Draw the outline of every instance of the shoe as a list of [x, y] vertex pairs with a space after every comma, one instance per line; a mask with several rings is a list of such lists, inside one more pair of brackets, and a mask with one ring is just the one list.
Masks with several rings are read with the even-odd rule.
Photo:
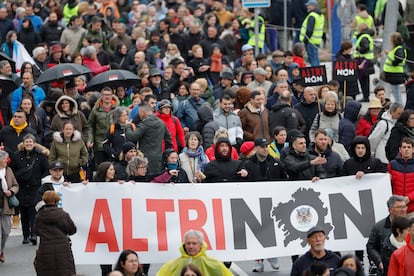
[[37, 245], [37, 237], [36, 236], [32, 236], [31, 238], [30, 236], [30, 242], [33, 244], [31, 245], [35, 245], [33, 246]]
[[263, 261], [260, 260], [256, 261], [256, 262], [252, 271], [253, 272], [263, 272], [264, 270], [264, 266]]
[[279, 258], [274, 257], [276, 258], [269, 258], [267, 259], [269, 262], [271, 266], [274, 270], [279, 270], [278, 259]]
[[24, 238], [22, 244], [29, 244], [29, 239], [28, 238]]
[[5, 262], [5, 257], [3, 251], [0, 255], [0, 262], [3, 263]]

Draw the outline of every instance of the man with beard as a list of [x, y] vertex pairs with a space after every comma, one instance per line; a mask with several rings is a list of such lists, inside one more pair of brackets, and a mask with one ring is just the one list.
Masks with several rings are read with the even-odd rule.
[[333, 151], [332, 150], [328, 142], [328, 136], [325, 130], [319, 128], [315, 133], [314, 137], [314, 142], [310, 144], [310, 148], [309, 150], [310, 154], [312, 154], [316, 156], [320, 156], [326, 158], [327, 162], [321, 166], [325, 169], [327, 174], [327, 178], [332, 177], [340, 176], [343, 164], [343, 162], [339, 154]]
[[60, 38], [60, 42], [65, 44], [69, 46], [70, 52], [71, 55], [76, 52], [76, 50], [82, 36], [86, 31], [87, 30], [82, 27], [82, 21], [80, 16], [72, 16], [67, 26], [63, 31]]
[[216, 159], [207, 164], [204, 171], [206, 177], [205, 182], [228, 182], [245, 180], [247, 178], [248, 174], [247, 170], [244, 169], [242, 161], [238, 160], [231, 159], [232, 147], [228, 138], [224, 137], [220, 137], [217, 141], [215, 149], [215, 157]]
[[42, 42], [59, 41], [61, 37], [62, 31], [63, 33], [64, 27], [58, 24], [58, 17], [56, 13], [52, 11], [49, 15], [49, 20], [42, 25], [39, 30], [39, 35], [41, 39]]

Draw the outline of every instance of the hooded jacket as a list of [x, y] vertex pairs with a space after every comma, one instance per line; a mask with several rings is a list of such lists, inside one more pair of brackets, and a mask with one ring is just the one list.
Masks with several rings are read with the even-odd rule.
[[53, 141], [51, 146], [49, 158], [49, 162], [58, 160], [63, 162], [64, 166], [64, 175], [70, 175], [79, 172], [81, 166], [87, 165], [88, 159], [88, 152], [84, 142], [82, 141], [80, 131], [75, 130], [70, 140], [68, 141], [64, 140], [63, 133], [59, 132], [55, 132], [53, 135]]
[[396, 122], [396, 119], [393, 119], [389, 111], [383, 113], [380, 120], [377, 122], [375, 127], [372, 132], [368, 137], [373, 155], [374, 156], [379, 159], [384, 163], [387, 164], [388, 160], [386, 156], [385, 149], [388, 140], [391, 134], [391, 131], [394, 126]]
[[[359, 171], [363, 171], [366, 175], [367, 173], [386, 172], [386, 168], [384, 164], [377, 158], [371, 157], [371, 153], [369, 141], [367, 137], [363, 136], [356, 136], [353, 140], [351, 144], [351, 149], [350, 154], [351, 158], [345, 161], [343, 167], [342, 171], [342, 175], [346, 176], [347, 175], [355, 175]], [[360, 157], [357, 156], [355, 148], [360, 144], [365, 145], [366, 149], [364, 156]]]
[[409, 233], [406, 239], [406, 245], [398, 249], [392, 254], [391, 259], [389, 264], [388, 275], [399, 276], [413, 275], [414, 271], [414, 262], [412, 261], [414, 258], [414, 246], [410, 243], [411, 238]]
[[183, 128], [179, 119], [175, 116], [171, 114], [165, 114], [157, 112], [156, 111], [156, 116], [163, 121], [172, 137], [172, 143], [174, 148], [178, 153], [179, 149], [179, 145], [181, 148], [185, 146], [185, 136]]
[[398, 121], [397, 121], [392, 129], [391, 129], [389, 138], [386, 143], [385, 150], [386, 156], [389, 161], [390, 161], [396, 158], [399, 152], [399, 147], [401, 140], [405, 137], [410, 137], [410, 135], [408, 127], [404, 124]]
[[[242, 161], [238, 160], [234, 160], [231, 158], [232, 154], [232, 147], [228, 138], [220, 137], [217, 141], [215, 149], [215, 157], [216, 159], [207, 164], [205, 168], [204, 173], [206, 177], [205, 182], [223, 182], [242, 181], [243, 179], [238, 173], [243, 167]], [[220, 152], [220, 143], [226, 143], [229, 147], [229, 152], [227, 156], [223, 156]]]
[[95, 151], [103, 151], [103, 145], [104, 137], [106, 132], [109, 128], [113, 111], [117, 107], [119, 106], [119, 100], [114, 94], [112, 97], [112, 105], [108, 113], [102, 106], [102, 97], [95, 103], [94, 107], [89, 116], [88, 123], [88, 141], [94, 143], [93, 147]]
[[[57, 100], [55, 106], [56, 114], [53, 118], [51, 124], [50, 130], [53, 132], [58, 131], [62, 131], [65, 122], [70, 121], [74, 127], [74, 129], [82, 133], [82, 140], [87, 141], [88, 122], [84, 114], [78, 110], [78, 105], [76, 101], [71, 97], [64, 95]], [[67, 100], [70, 105], [71, 113], [67, 114], [63, 111], [61, 105], [63, 100]]]
[[222, 261], [209, 256], [206, 253], [207, 248], [207, 244], [203, 242], [200, 252], [194, 256], [189, 256], [185, 249], [184, 243], [180, 248], [181, 257], [170, 261], [164, 264], [156, 274], [158, 276], [179, 276], [183, 267], [188, 264], [192, 264], [199, 268], [203, 276], [218, 276], [216, 275], [225, 276], [232, 276], [233, 274], [230, 270], [225, 267]]
[[339, 143], [343, 144], [349, 153], [351, 153], [351, 144], [353, 139], [356, 135], [356, 129], [355, 125], [358, 119], [358, 115], [361, 108], [361, 103], [356, 101], [348, 101], [345, 107], [343, 119], [340, 120], [339, 125], [338, 131]]

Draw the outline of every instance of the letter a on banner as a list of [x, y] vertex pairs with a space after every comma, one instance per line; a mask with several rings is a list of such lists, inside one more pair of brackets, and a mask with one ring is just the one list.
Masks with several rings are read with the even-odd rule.
[[327, 83], [327, 77], [325, 64], [321, 66], [311, 67], [300, 68], [300, 75], [303, 81], [304, 86], [317, 86], [322, 85]]

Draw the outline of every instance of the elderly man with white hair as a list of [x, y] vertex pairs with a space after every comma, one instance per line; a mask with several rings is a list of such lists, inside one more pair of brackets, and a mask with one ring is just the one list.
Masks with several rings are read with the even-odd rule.
[[171, 276], [179, 276], [181, 271], [184, 266], [191, 263], [199, 268], [203, 275], [222, 275], [220, 276], [234, 275], [229, 269], [225, 267], [223, 263], [219, 260], [209, 256], [206, 253], [207, 248], [207, 244], [205, 243], [203, 233], [199, 231], [195, 230], [188, 230], [184, 235], [184, 244], [180, 247], [181, 257], [173, 260], [169, 261], [162, 266], [156, 275], [158, 276], [162, 276], [166, 275]]

